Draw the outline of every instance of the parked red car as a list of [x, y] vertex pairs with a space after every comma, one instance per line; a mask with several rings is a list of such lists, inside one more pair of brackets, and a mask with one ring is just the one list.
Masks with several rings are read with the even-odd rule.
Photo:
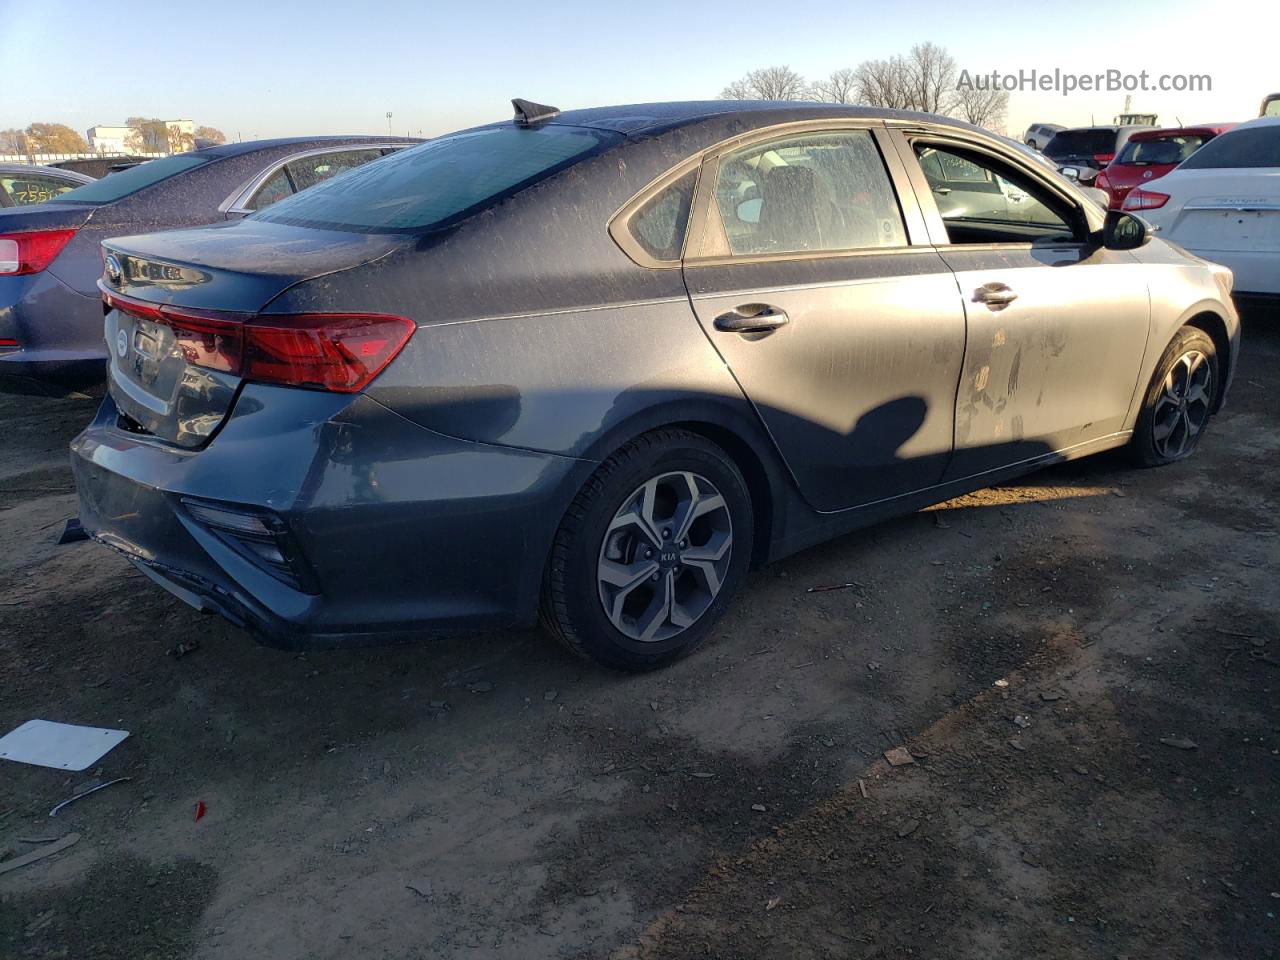
[[1099, 173], [1093, 185], [1109, 193], [1111, 209], [1121, 209], [1125, 197], [1132, 189], [1164, 176], [1211, 139], [1232, 128], [1236, 124], [1209, 124], [1189, 127], [1149, 130], [1133, 134], [1112, 162]]

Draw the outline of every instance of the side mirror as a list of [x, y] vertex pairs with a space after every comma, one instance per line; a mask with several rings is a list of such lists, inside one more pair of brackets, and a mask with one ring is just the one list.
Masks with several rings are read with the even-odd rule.
[[1080, 173], [1079, 168], [1072, 166], [1064, 166], [1059, 168], [1059, 173], [1066, 178], [1074, 182], [1080, 180]]
[[1114, 210], [1109, 210], [1106, 215], [1103, 231], [1103, 244], [1107, 249], [1129, 250], [1141, 247], [1151, 238], [1146, 222], [1130, 213]]

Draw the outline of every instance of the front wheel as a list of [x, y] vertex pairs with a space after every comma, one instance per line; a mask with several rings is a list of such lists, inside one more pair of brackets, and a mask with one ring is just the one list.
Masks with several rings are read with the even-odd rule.
[[1175, 336], [1158, 363], [1145, 397], [1130, 446], [1134, 459], [1142, 466], [1157, 466], [1175, 462], [1190, 456], [1208, 424], [1218, 386], [1219, 366], [1214, 343], [1207, 333], [1197, 327], [1185, 326]]
[[705, 639], [745, 577], [752, 550], [753, 524], [750, 496], [740, 471], [723, 450], [702, 436], [679, 430], [659, 430], [631, 441], [604, 462], [575, 498], [556, 535], [544, 585], [541, 619], [548, 631], [572, 651], [618, 669], [645, 670], [660, 667], [692, 651]]

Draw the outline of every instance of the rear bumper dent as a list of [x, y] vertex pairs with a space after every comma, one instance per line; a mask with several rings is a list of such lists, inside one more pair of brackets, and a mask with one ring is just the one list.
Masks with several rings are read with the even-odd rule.
[[[108, 396], [95, 420], [72, 444], [72, 464], [80, 499], [81, 523], [92, 538], [118, 551], [185, 602], [248, 628], [264, 643], [291, 649], [356, 646], [533, 623], [544, 561], [560, 517], [589, 462], [449, 438], [418, 426], [365, 397], [347, 398], [349, 406], [336, 413], [323, 393], [249, 385], [216, 438], [201, 451], [184, 451], [117, 429], [115, 405]], [[195, 519], [183, 504], [192, 499], [269, 512], [283, 520], [301, 559], [314, 574], [305, 591], [287, 583]]]

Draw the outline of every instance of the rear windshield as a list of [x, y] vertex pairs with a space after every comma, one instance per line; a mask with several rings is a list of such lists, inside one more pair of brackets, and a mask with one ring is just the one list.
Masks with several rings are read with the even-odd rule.
[[1183, 164], [1183, 169], [1280, 167], [1280, 123], [1234, 130], [1215, 138], [1198, 151]]
[[1144, 165], [1178, 164], [1187, 159], [1212, 137], [1199, 135], [1173, 136], [1154, 139], [1130, 140], [1122, 150], [1116, 160], [1118, 164]]
[[294, 225], [365, 232], [410, 232], [445, 226], [621, 141], [620, 134], [569, 126], [552, 125], [531, 129], [510, 126], [459, 133], [422, 144], [344, 174], [251, 215], [251, 219]]
[[1043, 152], [1050, 157], [1057, 157], [1103, 154], [1114, 152], [1116, 140], [1116, 131], [1103, 128], [1088, 128], [1084, 129], [1061, 131], [1055, 135]]
[[58, 203], [86, 203], [99, 204], [113, 202], [185, 171], [209, 162], [214, 158], [205, 155], [191, 154], [180, 154], [156, 159], [110, 174], [101, 179], [77, 188], [58, 197]]

